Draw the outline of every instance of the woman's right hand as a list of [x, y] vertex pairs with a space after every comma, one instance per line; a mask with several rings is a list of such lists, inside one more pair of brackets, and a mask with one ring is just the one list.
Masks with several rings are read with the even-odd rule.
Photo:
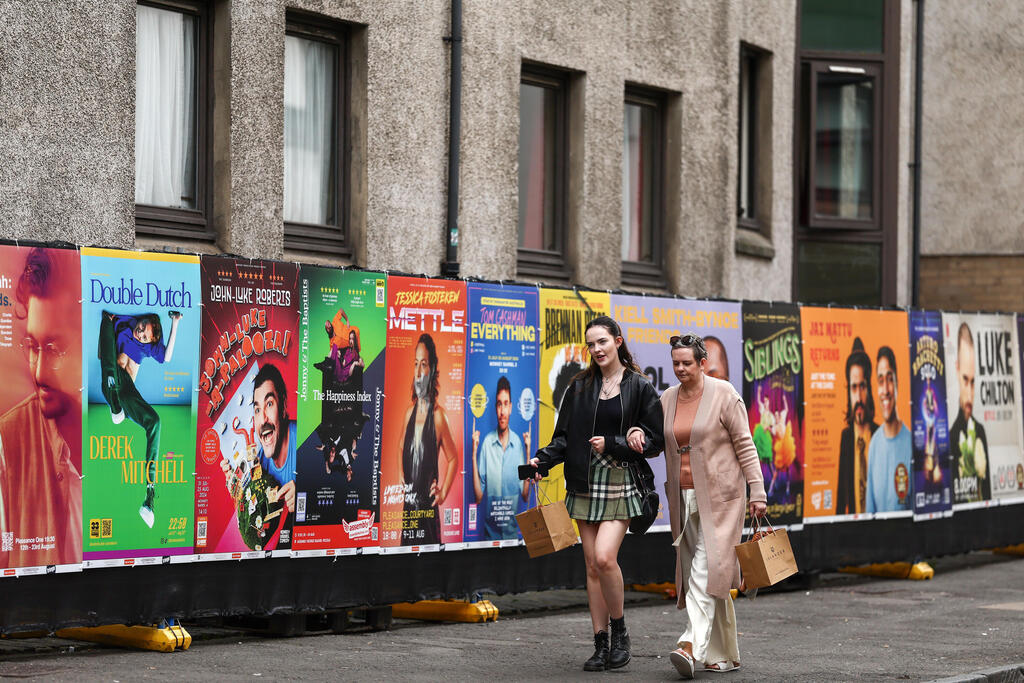
[[538, 470], [533, 477], [534, 481], [539, 481], [543, 478], [539, 471], [539, 459], [536, 457], [534, 457], [529, 460], [529, 464], [533, 466], [534, 468]]

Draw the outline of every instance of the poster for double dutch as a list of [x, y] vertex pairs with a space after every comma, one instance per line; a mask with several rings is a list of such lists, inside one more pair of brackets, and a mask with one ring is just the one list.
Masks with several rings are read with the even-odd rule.
[[198, 346], [200, 323], [199, 259], [195, 256], [86, 248], [81, 251], [83, 416], [84, 434], [83, 482], [84, 566], [89, 567], [187, 559], [193, 553], [193, 510]]

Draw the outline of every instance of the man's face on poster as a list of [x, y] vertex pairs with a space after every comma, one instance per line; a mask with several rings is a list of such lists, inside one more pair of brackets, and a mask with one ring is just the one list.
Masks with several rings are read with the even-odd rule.
[[707, 362], [704, 368], [705, 375], [726, 381], [729, 381], [729, 372], [727, 358], [725, 351], [722, 345], [716, 341], [712, 341], [706, 343], [707, 357]]
[[876, 367], [877, 375], [877, 392], [884, 422], [889, 423], [898, 421], [897, 408], [896, 410], [897, 390], [896, 377], [887, 356], [879, 356]]
[[69, 360], [65, 354], [72, 351], [77, 340], [67, 322], [68, 306], [74, 305], [68, 300], [53, 297], [43, 298], [33, 296], [28, 299], [26, 319], [26, 335], [37, 350], [29, 356], [28, 361], [43, 414], [46, 418], [55, 419], [63, 415], [74, 406], [73, 396], [79, 392], [80, 379], [68, 366]]
[[957, 365], [957, 372], [959, 383], [959, 405], [966, 419], [971, 419], [973, 412], [973, 401], [975, 382], [975, 362], [973, 345], [961, 341], [958, 346]]
[[508, 431], [511, 412], [511, 405], [510, 392], [502, 390], [497, 393], [495, 406], [497, 415], [497, 424], [499, 434], [503, 434]]
[[869, 389], [867, 379], [863, 367], [858, 364], [854, 364], [850, 366], [849, 378], [850, 404], [853, 411], [855, 425], [862, 426], [866, 423], [866, 402], [868, 397]]
[[273, 382], [267, 380], [254, 389], [253, 397], [254, 409], [254, 424], [256, 435], [263, 447], [264, 454], [273, 459], [277, 457], [283, 444], [282, 437], [282, 429], [287, 418], [285, 414]]

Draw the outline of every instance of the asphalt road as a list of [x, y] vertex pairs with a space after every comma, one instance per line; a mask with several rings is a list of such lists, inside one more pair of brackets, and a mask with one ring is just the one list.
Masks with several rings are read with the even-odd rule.
[[[189, 651], [165, 654], [130, 651], [89, 645], [52, 653], [18, 655], [15, 648], [0, 656], [0, 676], [39, 677], [61, 681], [308, 679], [433, 681], [528, 680], [580, 680], [605, 677], [635, 680], [678, 680], [667, 654], [685, 623], [685, 612], [676, 611], [674, 603], [645, 593], [630, 593], [626, 614], [633, 641], [633, 661], [622, 671], [587, 674], [580, 667], [592, 649], [584, 594], [577, 590], [490, 597], [502, 612], [498, 622], [481, 624], [437, 624], [398, 620], [391, 631], [284, 638], [265, 637], [235, 629], [194, 626], [198, 638]], [[736, 600], [743, 667], [730, 674], [698, 673], [699, 680], [766, 681], [934, 680], [997, 668], [1003, 672], [987, 680], [1024, 681], [1024, 559], [979, 553], [932, 561], [937, 573], [932, 581], [911, 581], [827, 574], [808, 590], [766, 593], [753, 600]]]

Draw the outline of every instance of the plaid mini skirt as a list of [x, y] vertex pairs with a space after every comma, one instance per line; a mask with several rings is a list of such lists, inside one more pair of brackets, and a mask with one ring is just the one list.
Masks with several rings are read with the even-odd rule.
[[567, 492], [565, 504], [571, 518], [582, 521], [593, 522], [616, 520], [628, 520], [641, 515], [641, 498], [635, 486], [630, 470], [624, 466], [620, 466], [612, 459], [604, 455], [592, 451], [589, 478], [589, 493]]

